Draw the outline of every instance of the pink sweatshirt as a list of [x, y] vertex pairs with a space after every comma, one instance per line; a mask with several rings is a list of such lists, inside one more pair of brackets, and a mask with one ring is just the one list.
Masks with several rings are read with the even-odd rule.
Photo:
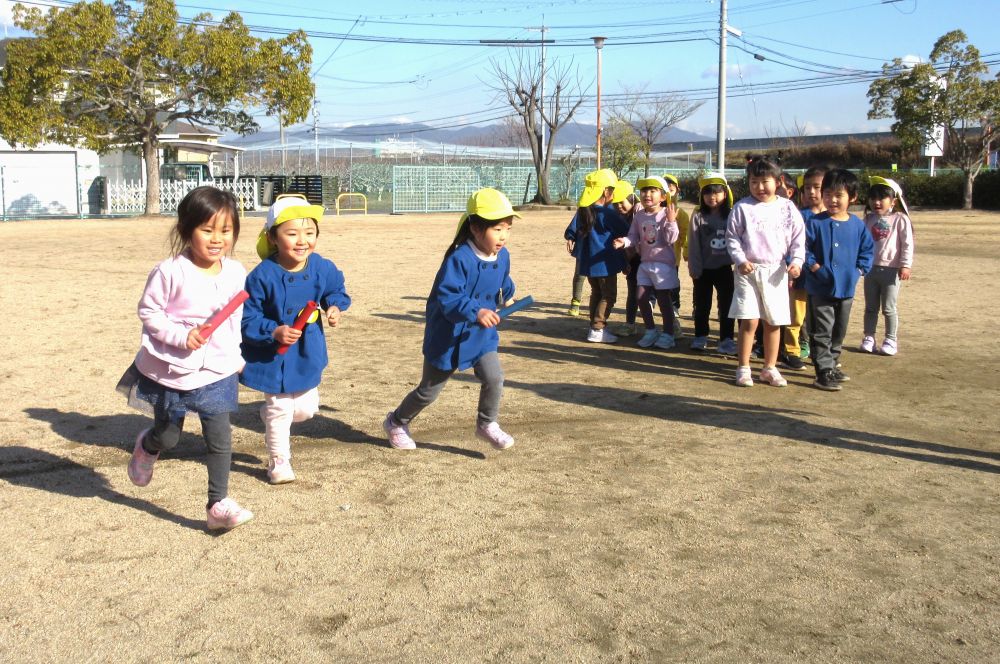
[[138, 307], [138, 315], [143, 324], [140, 349], [135, 360], [136, 366], [141, 373], [160, 384], [174, 389], [188, 391], [215, 382], [242, 370], [244, 363], [240, 350], [242, 306], [216, 329], [205, 345], [196, 350], [187, 350], [186, 345], [190, 330], [199, 326], [227, 303], [245, 286], [246, 269], [234, 259], [223, 258], [221, 273], [211, 276], [198, 269], [185, 254], [162, 261], [150, 273]]
[[738, 266], [748, 261], [754, 264], [773, 266], [788, 260], [790, 264], [802, 265], [805, 257], [805, 228], [801, 213], [790, 200], [778, 197], [774, 201], [765, 203], [749, 196], [738, 201], [732, 210], [728, 219], [726, 234], [726, 246], [734, 265]]
[[635, 247], [642, 263], [655, 262], [676, 266], [676, 256], [673, 246], [679, 236], [679, 229], [677, 223], [668, 221], [665, 209], [659, 207], [656, 213], [648, 213], [644, 209], [640, 208], [635, 211], [630, 229], [624, 240], [626, 247]]
[[875, 245], [875, 253], [873, 265], [878, 266], [898, 268], [904, 267], [911, 268], [913, 263], [914, 243], [912, 224], [908, 216], [900, 212], [894, 212], [886, 217], [880, 217], [877, 213], [871, 212], [865, 216], [865, 223], [872, 235]]

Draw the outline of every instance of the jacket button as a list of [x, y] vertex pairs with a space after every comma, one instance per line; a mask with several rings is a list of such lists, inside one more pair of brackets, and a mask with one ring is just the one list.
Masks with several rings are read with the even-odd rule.
[[289, 308], [287, 309], [286, 310], [286, 314], [292, 314], [293, 312], [294, 311], [290, 308]]
[[493, 269], [496, 270], [498, 267], [495, 262], [493, 265]]

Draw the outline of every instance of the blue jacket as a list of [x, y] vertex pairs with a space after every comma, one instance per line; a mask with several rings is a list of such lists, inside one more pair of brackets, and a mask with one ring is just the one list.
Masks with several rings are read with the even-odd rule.
[[486, 261], [479, 258], [468, 244], [463, 244], [444, 260], [438, 272], [426, 305], [426, 321], [423, 348], [423, 353], [427, 361], [437, 368], [445, 371], [466, 369], [476, 364], [484, 354], [498, 350], [499, 336], [496, 328], [485, 328], [477, 323], [477, 313], [482, 308], [496, 310], [499, 303], [512, 297], [516, 289], [510, 278], [510, 255], [506, 248], [501, 249], [495, 261]]
[[577, 260], [577, 274], [590, 277], [605, 277], [620, 273], [624, 268], [626, 263], [624, 251], [613, 248], [612, 241], [628, 234], [629, 225], [617, 211], [612, 208], [594, 204], [589, 208], [594, 215], [594, 223], [589, 232], [578, 237], [577, 223], [579, 215], [579, 210], [564, 233], [565, 239], [575, 241], [573, 254]]
[[[806, 270], [805, 288], [809, 294], [840, 299], [854, 298], [856, 284], [860, 277], [870, 271], [874, 254], [874, 243], [863, 221], [852, 213], [846, 221], [834, 221], [826, 211], [811, 217], [806, 226], [806, 254], [804, 266]], [[822, 265], [818, 271], [812, 272], [811, 267], [817, 264]]]
[[[245, 288], [250, 296], [243, 309], [241, 350], [246, 364], [239, 381], [248, 387], [270, 394], [284, 394], [309, 390], [319, 385], [322, 373], [328, 362], [327, 346], [322, 327], [323, 311], [334, 305], [343, 311], [349, 308], [352, 301], [345, 291], [344, 276], [333, 262], [317, 254], [311, 254], [305, 268], [298, 272], [288, 272], [277, 263], [276, 256], [270, 256], [249, 273]], [[278, 344], [271, 335], [279, 325], [291, 325], [310, 299], [321, 305], [317, 322], [307, 324], [301, 337], [282, 356], [277, 353]]]

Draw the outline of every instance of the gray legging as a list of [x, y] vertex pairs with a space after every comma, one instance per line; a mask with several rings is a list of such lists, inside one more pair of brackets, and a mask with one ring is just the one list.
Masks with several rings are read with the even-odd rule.
[[898, 320], [897, 309], [897, 302], [900, 283], [898, 268], [875, 266], [865, 278], [863, 287], [865, 299], [864, 320], [864, 335], [874, 337], [878, 321], [879, 310], [885, 318], [885, 338], [895, 341], [897, 337]]
[[[477, 421], [478, 425], [486, 425], [497, 420], [503, 387], [503, 374], [499, 361], [498, 353], [494, 351], [484, 354], [473, 367], [475, 375], [481, 382]], [[393, 414], [393, 418], [401, 424], [407, 424], [423, 410], [437, 399], [444, 386], [455, 370], [440, 370], [425, 360], [423, 367], [423, 374], [419, 385], [405, 397]]]
[[[229, 412], [213, 415], [200, 415], [203, 433], [207, 448], [206, 464], [208, 469], [208, 506], [227, 497], [232, 454], [230, 416]], [[183, 418], [176, 420], [160, 409], [154, 408], [154, 425], [141, 442], [146, 451], [152, 453], [173, 449], [178, 443], [183, 425]]]

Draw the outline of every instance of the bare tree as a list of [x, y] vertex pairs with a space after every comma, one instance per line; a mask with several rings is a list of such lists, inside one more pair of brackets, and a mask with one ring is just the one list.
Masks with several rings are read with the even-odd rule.
[[791, 125], [786, 124], [781, 114], [779, 114], [780, 127], [776, 125], [772, 122], [764, 128], [764, 133], [770, 144], [774, 146], [779, 146], [795, 149], [803, 146], [805, 142], [802, 139], [808, 135], [808, 128], [806, 123], [800, 123], [797, 117], [793, 117]]
[[651, 160], [651, 153], [654, 145], [661, 135], [670, 128], [675, 126], [690, 116], [702, 106], [703, 101], [693, 102], [677, 94], [669, 93], [653, 97], [645, 95], [646, 84], [637, 88], [621, 85], [623, 92], [619, 101], [611, 106], [610, 117], [632, 127], [638, 136], [643, 157], [644, 174], [648, 177]]
[[[583, 92], [572, 58], [564, 64], [557, 62], [545, 72], [545, 88], [548, 93], [542, 100], [542, 72], [537, 54], [519, 49], [509, 50], [506, 61], [491, 60], [493, 81], [486, 83], [497, 93], [497, 97], [509, 104], [515, 112], [530, 147], [537, 180], [537, 192], [533, 200], [546, 204], [551, 202], [549, 191], [549, 176], [553, 151], [558, 131], [569, 122], [583, 101]], [[549, 131], [543, 141], [543, 127]]]

